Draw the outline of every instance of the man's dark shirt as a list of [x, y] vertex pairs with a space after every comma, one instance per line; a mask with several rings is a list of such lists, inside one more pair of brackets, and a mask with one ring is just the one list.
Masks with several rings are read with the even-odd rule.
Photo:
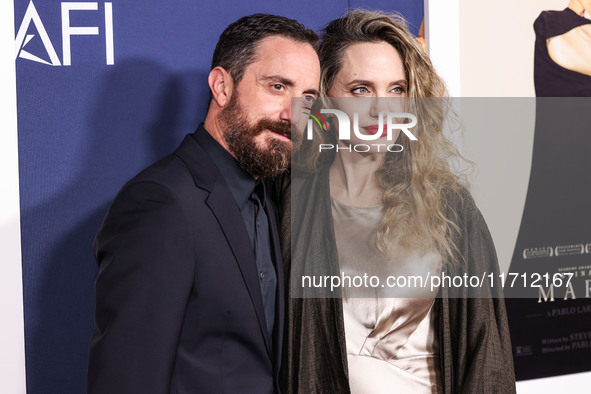
[[275, 315], [275, 303], [277, 284], [277, 278], [271, 254], [271, 247], [268, 219], [265, 213], [265, 186], [260, 178], [256, 180], [242, 168], [236, 159], [227, 151], [200, 125], [198, 129], [193, 136], [211, 158], [228, 185], [242, 215], [255, 255], [268, 332], [270, 338], [272, 337]]

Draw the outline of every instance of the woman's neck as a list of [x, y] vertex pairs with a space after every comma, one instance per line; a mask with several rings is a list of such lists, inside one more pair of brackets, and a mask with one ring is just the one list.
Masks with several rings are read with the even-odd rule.
[[330, 180], [330, 190], [331, 196], [343, 203], [350, 205], [361, 206], [374, 206], [382, 204], [383, 190], [377, 185], [376, 173], [383, 165], [386, 157], [384, 153], [358, 153], [341, 150], [337, 153], [334, 161], [330, 168], [329, 178]]
[[583, 7], [579, 1], [577, 0], [571, 0], [568, 6], [568, 8], [572, 10], [578, 15], [582, 17], [584, 16], [585, 11]]

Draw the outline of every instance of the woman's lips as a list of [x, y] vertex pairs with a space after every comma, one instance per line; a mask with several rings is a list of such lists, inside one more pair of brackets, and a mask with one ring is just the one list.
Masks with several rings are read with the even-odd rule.
[[370, 126], [361, 127], [370, 135], [375, 135], [379, 133], [381, 138], [387, 136], [387, 131], [382, 125], [381, 129], [379, 125], [368, 125]]

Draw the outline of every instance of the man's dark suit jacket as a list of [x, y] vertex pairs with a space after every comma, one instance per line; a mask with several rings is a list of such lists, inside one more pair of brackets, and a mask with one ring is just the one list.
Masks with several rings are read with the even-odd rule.
[[275, 323], [272, 341], [268, 334], [253, 249], [240, 212], [228, 186], [207, 154], [192, 136], [187, 136], [175, 152], [142, 172], [124, 186], [113, 203], [95, 241], [95, 254], [100, 268], [96, 283], [96, 320], [90, 350], [87, 390], [91, 394], [240, 393], [278, 393], [277, 374], [279, 369], [283, 327], [283, 277], [274, 208], [266, 203], [271, 232], [271, 240], [278, 280]]

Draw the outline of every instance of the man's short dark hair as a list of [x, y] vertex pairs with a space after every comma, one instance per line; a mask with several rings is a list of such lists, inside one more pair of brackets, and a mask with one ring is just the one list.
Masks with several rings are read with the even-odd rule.
[[298, 42], [309, 43], [317, 52], [319, 39], [316, 33], [312, 30], [307, 28], [295, 20], [280, 16], [259, 13], [243, 17], [227, 27], [220, 37], [213, 55], [211, 69], [221, 66], [231, 75], [235, 84], [239, 83], [243, 76], [245, 68], [253, 62], [258, 44], [263, 39], [270, 36], [282, 36]]

